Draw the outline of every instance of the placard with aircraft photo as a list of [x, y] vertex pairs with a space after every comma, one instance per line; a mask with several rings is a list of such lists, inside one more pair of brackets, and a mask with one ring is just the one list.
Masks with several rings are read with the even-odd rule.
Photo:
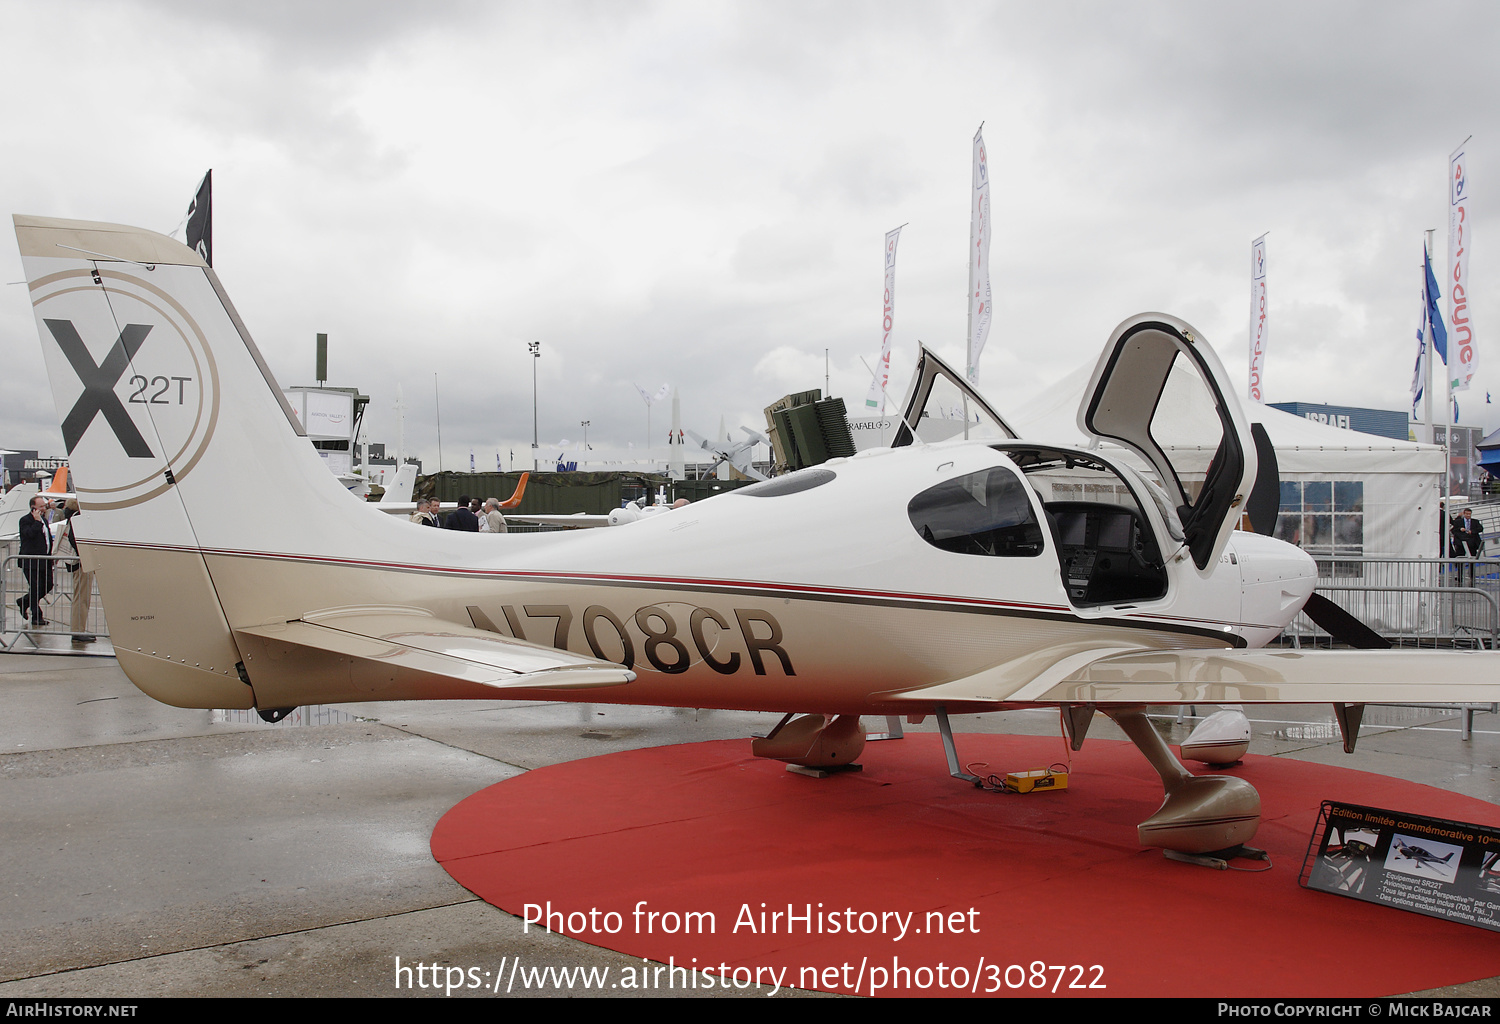
[[1305, 887], [1500, 932], [1500, 829], [1402, 812], [1324, 801], [1299, 881]]

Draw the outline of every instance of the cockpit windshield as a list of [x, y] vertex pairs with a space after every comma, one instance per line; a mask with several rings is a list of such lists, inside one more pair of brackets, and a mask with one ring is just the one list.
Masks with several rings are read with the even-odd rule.
[[933, 382], [915, 429], [916, 437], [927, 444], [956, 439], [997, 441], [1009, 439], [1015, 436], [991, 415], [987, 409], [972, 400], [949, 379], [938, 376]]
[[910, 445], [915, 439], [924, 443], [934, 443], [956, 439], [969, 440], [994, 440], [1015, 439], [1017, 435], [971, 386], [933, 352], [923, 346], [904, 406], [903, 421], [891, 443], [892, 448]]

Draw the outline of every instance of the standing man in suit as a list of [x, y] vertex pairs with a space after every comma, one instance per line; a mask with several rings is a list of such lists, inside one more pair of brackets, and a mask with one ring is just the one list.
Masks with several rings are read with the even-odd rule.
[[50, 500], [39, 494], [31, 498], [29, 512], [19, 520], [20, 555], [19, 564], [28, 584], [28, 592], [16, 601], [23, 619], [29, 618], [33, 626], [46, 625], [40, 606], [42, 599], [51, 591], [53, 583], [53, 564], [49, 558], [28, 558], [24, 556], [46, 556], [51, 554], [51, 535], [46, 517], [51, 506]]
[[469, 507], [470, 497], [463, 494], [458, 501], [458, 508], [447, 516], [443, 524], [446, 529], [478, 533], [479, 529], [478, 519]]

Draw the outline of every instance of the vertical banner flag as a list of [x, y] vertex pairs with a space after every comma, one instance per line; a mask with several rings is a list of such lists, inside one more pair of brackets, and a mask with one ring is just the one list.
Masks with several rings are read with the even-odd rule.
[[1430, 255], [1424, 243], [1424, 254], [1425, 318], [1427, 322], [1431, 347], [1446, 366], [1448, 365], [1447, 336], [1443, 318], [1439, 311], [1438, 302], [1441, 296], [1431, 265]]
[[1468, 270], [1472, 240], [1466, 154], [1463, 145], [1450, 156], [1449, 186], [1450, 202], [1449, 246], [1449, 293], [1447, 326], [1454, 340], [1455, 351], [1448, 375], [1452, 390], [1468, 390], [1474, 372], [1475, 364], [1472, 333], [1467, 296]]
[[1251, 291], [1249, 323], [1249, 397], [1256, 402], [1264, 402], [1263, 383], [1268, 337], [1265, 234], [1252, 242], [1251, 263]]
[[1422, 311], [1416, 338], [1418, 342], [1418, 350], [1411, 387], [1413, 419], [1417, 419], [1417, 406], [1421, 403], [1424, 393], [1427, 374], [1426, 360], [1428, 351], [1427, 340], [1427, 317], [1426, 288], [1424, 283], [1422, 290]]
[[212, 268], [212, 219], [211, 196], [211, 168], [205, 175], [189, 207], [186, 229], [186, 244], [200, 255], [208, 265]]
[[990, 192], [986, 153], [980, 126], [973, 141], [971, 229], [969, 276], [969, 331], [967, 355], [967, 377], [971, 383], [977, 383], [979, 358], [988, 336], [991, 320], [991, 289], [989, 273], [990, 226]]
[[894, 277], [897, 247], [901, 228], [901, 226], [885, 234], [885, 262], [881, 351], [875, 375], [870, 386], [866, 401], [867, 410], [879, 406], [881, 416], [885, 414], [885, 395], [888, 384], [894, 309]]

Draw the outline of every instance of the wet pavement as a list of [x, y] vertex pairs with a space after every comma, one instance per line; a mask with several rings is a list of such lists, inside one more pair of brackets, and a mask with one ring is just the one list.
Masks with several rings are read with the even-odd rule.
[[[160, 704], [135, 690], [112, 659], [0, 653], [0, 997], [435, 995], [431, 987], [396, 988], [396, 964], [495, 965], [503, 957], [619, 969], [641, 961], [551, 934], [522, 934], [521, 921], [480, 901], [453, 881], [431, 857], [428, 840], [438, 819], [464, 797], [525, 770], [624, 749], [744, 737], [769, 731], [779, 717], [771, 714], [509, 701], [367, 704], [305, 710], [295, 719], [269, 726], [250, 713], [182, 710]], [[1462, 741], [1453, 711], [1371, 707], [1356, 755], [1345, 756], [1328, 707], [1251, 708], [1255, 751], [1393, 775], [1500, 804], [1500, 720], [1477, 715], [1472, 740]], [[953, 717], [955, 732], [1057, 734], [1055, 712]], [[1499, 978], [1468, 984], [1445, 994], [1500, 996]], [[1158, 721], [1173, 743], [1188, 733], [1168, 716]], [[1110, 722], [1099, 719], [1089, 737], [1122, 738]], [[555, 986], [529, 994], [590, 994]], [[907, 731], [933, 731], [932, 719]]]

